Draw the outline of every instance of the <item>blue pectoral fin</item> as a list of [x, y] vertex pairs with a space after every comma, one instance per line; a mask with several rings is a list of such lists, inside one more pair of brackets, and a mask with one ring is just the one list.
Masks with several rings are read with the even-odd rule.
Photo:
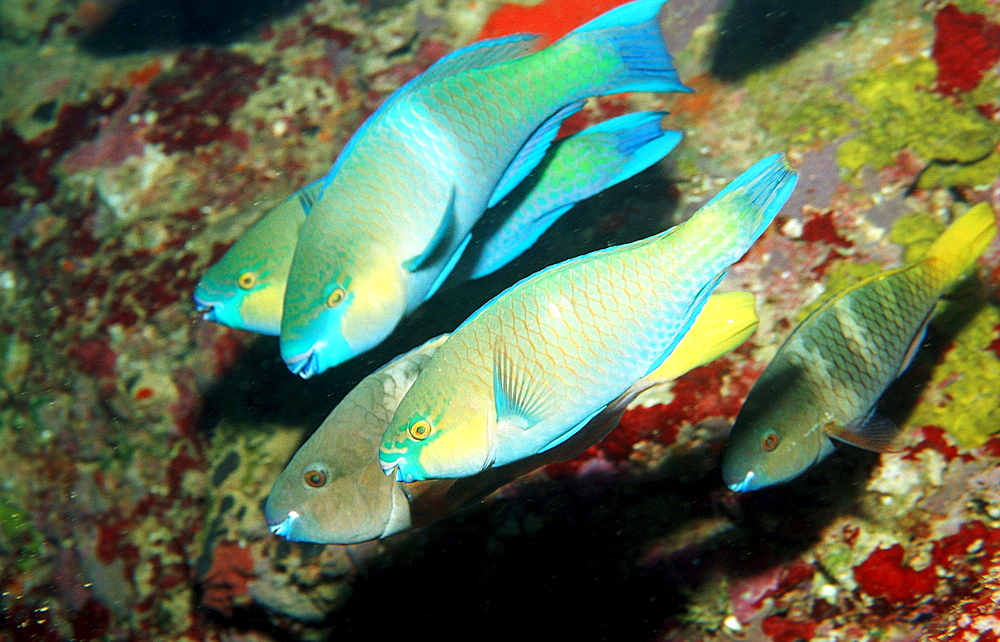
[[426, 301], [431, 298], [438, 290], [447, 279], [455, 267], [471, 240], [472, 235], [470, 232], [460, 244], [439, 273], [422, 300]]
[[434, 236], [422, 253], [406, 260], [402, 263], [402, 267], [409, 272], [416, 272], [426, 268], [444, 259], [449, 246], [454, 235], [457, 224], [455, 209], [455, 189], [453, 188], [442, 219]]
[[829, 436], [862, 449], [880, 453], [891, 452], [898, 452], [901, 448], [897, 441], [897, 437], [900, 432], [898, 426], [891, 420], [871, 412], [868, 416], [844, 426], [827, 425], [824, 430]]
[[518, 427], [525, 430], [529, 429], [538, 423], [545, 414], [548, 406], [544, 396], [524, 370], [516, 366], [510, 358], [504, 346], [500, 344], [494, 348], [493, 382], [495, 407], [497, 422]]
[[321, 197], [327, 183], [327, 179], [323, 178], [303, 188], [297, 192], [299, 202], [306, 216], [310, 213], [316, 202]]
[[530, 137], [506, 169], [489, 200], [488, 207], [494, 206], [530, 173], [541, 161], [556, 135], [563, 120], [581, 109], [585, 102], [579, 101], [564, 106], [546, 120]]
[[530, 226], [520, 231], [516, 241], [502, 246], [499, 240], [505, 241], [508, 237], [500, 232], [487, 239], [475, 265], [472, 269], [469, 278], [474, 279], [488, 275], [501, 268], [520, 255], [534, 244], [538, 239], [556, 220], [573, 207], [573, 203], [555, 209], [541, 215], [532, 221]]

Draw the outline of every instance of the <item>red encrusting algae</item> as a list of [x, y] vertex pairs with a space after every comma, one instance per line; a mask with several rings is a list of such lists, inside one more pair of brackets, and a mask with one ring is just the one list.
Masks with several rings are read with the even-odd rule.
[[1000, 60], [1000, 24], [988, 23], [983, 15], [975, 13], [965, 13], [953, 4], [948, 4], [935, 15], [936, 34], [931, 54], [938, 67], [937, 92], [946, 95], [973, 90], [978, 86], [986, 72]]

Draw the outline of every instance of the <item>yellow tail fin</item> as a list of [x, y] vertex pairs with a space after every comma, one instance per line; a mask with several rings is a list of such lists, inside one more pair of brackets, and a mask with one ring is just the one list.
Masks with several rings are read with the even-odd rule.
[[992, 241], [998, 231], [993, 209], [986, 203], [979, 203], [953, 222], [931, 246], [923, 260], [929, 268], [937, 272], [946, 283], [956, 280], [963, 272], [967, 270]]
[[745, 292], [727, 292], [711, 295], [690, 329], [673, 351], [659, 367], [644, 378], [645, 381], [667, 381], [675, 379], [692, 369], [709, 362], [738, 346], [753, 334], [759, 321], [755, 311], [755, 300], [752, 294]]

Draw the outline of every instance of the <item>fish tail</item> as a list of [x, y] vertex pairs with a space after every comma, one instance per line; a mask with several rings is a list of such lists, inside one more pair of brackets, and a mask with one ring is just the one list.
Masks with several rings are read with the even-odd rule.
[[663, 129], [662, 122], [667, 113], [662, 111], [632, 113], [603, 122], [590, 128], [587, 133], [605, 132], [614, 135], [614, 147], [624, 163], [610, 182], [614, 184], [622, 181], [649, 167], [667, 155], [680, 141], [682, 133]]
[[[623, 5], [601, 15], [573, 31], [556, 44], [575, 40], [593, 43], [603, 55], [616, 55], [622, 64], [617, 71], [596, 87], [591, 88], [596, 95], [631, 91], [660, 92], [691, 91], [681, 83], [663, 37], [658, 17], [661, 7], [668, 0], [638, 0]], [[584, 60], [580, 64], [589, 64]]]
[[945, 283], [951, 283], [970, 267], [992, 241], [997, 232], [996, 218], [992, 209], [987, 203], [980, 203], [969, 210], [952, 223], [931, 246], [923, 260], [924, 264], [937, 275]]
[[759, 161], [735, 179], [714, 197], [692, 219], [692, 223], [703, 211], [710, 218], [726, 217], [729, 225], [733, 225], [744, 231], [738, 236], [746, 242], [741, 254], [759, 237], [772, 221], [790, 196], [797, 182], [797, 176], [790, 168], [783, 154], [774, 154]]

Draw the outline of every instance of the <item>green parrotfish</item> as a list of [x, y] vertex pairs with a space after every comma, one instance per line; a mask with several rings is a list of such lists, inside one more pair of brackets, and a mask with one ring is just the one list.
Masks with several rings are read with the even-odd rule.
[[904, 370], [922, 342], [925, 327], [939, 297], [971, 266], [995, 236], [997, 227], [992, 209], [983, 202], [962, 215], [936, 240], [923, 259], [914, 264], [876, 274], [842, 291], [813, 311], [786, 339], [751, 390], [734, 423], [723, 460], [723, 481], [735, 491], [748, 491], [793, 479], [834, 450], [834, 439], [879, 452], [892, 449], [897, 430], [891, 422], [872, 413], [876, 403], [890, 383]]
[[449, 335], [440, 336], [390, 362], [360, 382], [340, 403], [296, 453], [275, 482], [265, 504], [265, 515], [271, 531], [290, 540], [329, 544], [350, 544], [384, 537], [434, 522], [485, 496], [519, 476], [545, 464], [571, 458], [602, 438], [617, 422], [627, 405], [640, 393], [651, 386], [672, 379], [736, 347], [752, 334], [757, 325], [753, 296], [748, 293], [736, 292], [712, 295], [679, 345], [656, 371], [632, 386], [576, 435], [555, 448], [504, 467], [493, 468], [468, 478], [431, 480], [405, 484], [385, 475], [378, 463], [378, 444], [402, 397]]
[[288, 274], [296, 240], [302, 224], [322, 189], [324, 181], [320, 180], [301, 189], [266, 213], [238, 239], [219, 261], [209, 268], [199, 281], [194, 292], [194, 301], [197, 309], [204, 312], [203, 318], [235, 328], [276, 336], [280, 332], [281, 312]]
[[[477, 278], [495, 271], [530, 247], [549, 226], [576, 203], [636, 174], [663, 158], [681, 139], [681, 133], [662, 129], [663, 112], [636, 112], [605, 121], [561, 140], [551, 147], [537, 169], [537, 179], [530, 184], [523, 184], [508, 197], [517, 199], [509, 204], [497, 204], [500, 224], [482, 240], [464, 277]], [[208, 269], [197, 285], [194, 294], [195, 306], [205, 313], [203, 318], [236, 328], [272, 335], [279, 335], [285, 289], [298, 235], [325, 182], [321, 179], [297, 192], [267, 213], [241, 236], [218, 262]]]
[[508, 194], [541, 160], [564, 119], [578, 110], [587, 97], [627, 91], [683, 91], [657, 21], [664, 0], [637, 0], [607, 12], [538, 52], [536, 35], [519, 35], [476, 43], [447, 56], [395, 92], [350, 139], [327, 176], [323, 192], [303, 224], [296, 243], [283, 304], [280, 340], [281, 356], [292, 371], [304, 377], [315, 375], [377, 345], [394, 329], [402, 317], [434, 293], [457, 262], [470, 239], [470, 231], [483, 212]]
[[680, 225], [650, 238], [584, 255], [542, 270], [501, 293], [466, 320], [436, 353], [402, 401], [383, 437], [379, 455], [382, 468], [402, 481], [466, 476], [546, 451], [572, 436], [633, 384], [657, 368], [671, 354], [722, 277], [765, 230], [793, 190], [797, 178], [778, 153], [755, 164]]

